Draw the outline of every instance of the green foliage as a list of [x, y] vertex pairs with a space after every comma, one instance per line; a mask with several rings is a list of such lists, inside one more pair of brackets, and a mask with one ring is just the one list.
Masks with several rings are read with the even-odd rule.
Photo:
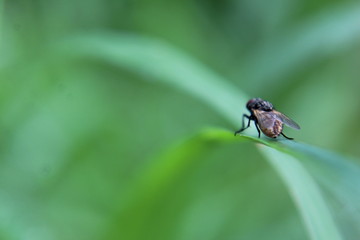
[[[8, 1], [3, 7], [0, 72], [1, 149], [0, 174], [0, 239], [187, 239], [269, 239], [353, 240], [360, 238], [360, 159], [345, 156], [359, 156], [360, 130], [358, 126], [360, 99], [357, 93], [359, 86], [359, 4], [348, 1], [337, 5], [323, 1], [316, 4], [310, 1], [288, 3], [277, 1], [268, 6], [258, 1], [221, 2], [115, 1], [38, 1], [30, 3], [23, 1]], [[298, 140], [258, 138], [253, 128], [234, 138], [233, 131], [239, 128], [246, 101], [253, 96], [260, 96], [273, 102], [279, 109], [300, 123], [302, 131], [287, 133]], [[324, 150], [316, 145], [333, 150]]]
[[[203, 100], [211, 106], [230, 121], [236, 123], [241, 116], [234, 116], [233, 111], [239, 99], [246, 99], [240, 91], [236, 91], [234, 87], [226, 85], [223, 80], [197, 63], [182, 55], [164, 44], [145, 39], [139, 39], [135, 37], [119, 36], [117, 41], [111, 36], [93, 42], [91, 37], [85, 37], [71, 48], [71, 52], [95, 57], [109, 61], [113, 64], [128, 67], [132, 70], [139, 70], [148, 76], [184, 90]], [[333, 157], [326, 155], [320, 150], [314, 149], [304, 145], [287, 141], [285, 145], [270, 144], [265, 141], [254, 138], [248, 138], [253, 141], [268, 145], [272, 148], [261, 148], [264, 154], [283, 179], [300, 211], [311, 239], [342, 239], [325, 201], [316, 183], [303, 167], [301, 162], [296, 158], [288, 155], [291, 151], [296, 157], [296, 153], [311, 155], [321, 155], [314, 159], [321, 158], [329, 161]], [[172, 178], [178, 175], [178, 171], [183, 171], [184, 166], [188, 166], [187, 162], [191, 160], [191, 156], [200, 151], [205, 151], [204, 146], [199, 144], [199, 140], [192, 140], [181, 148], [170, 151], [170, 155], [165, 156], [155, 174], [153, 173], [144, 181], [146, 185], [142, 188], [143, 196], [134, 197], [134, 199], [144, 199], [148, 202], [147, 197], [152, 196], [151, 192], [155, 189], [162, 188], [163, 184], [171, 181], [168, 177]], [[352, 171], [360, 172], [359, 167], [355, 165], [350, 168], [345, 168], [347, 160], [343, 158], [339, 158], [334, 161], [343, 166], [344, 175], [348, 175]], [[348, 202], [343, 204], [350, 204], [359, 209], [360, 205], [355, 203], [360, 195], [356, 194], [352, 199], [353, 204]], [[224, 139], [223, 135], [210, 132], [211, 139]], [[360, 184], [360, 175], [353, 175], [352, 181]], [[340, 187], [347, 192], [355, 190], [345, 184]], [[140, 207], [127, 208], [132, 210], [130, 216]], [[141, 213], [147, 212], [152, 207], [147, 206]], [[281, 154], [276, 150], [282, 150], [288, 154]], [[154, 62], [163, 67], [154, 66]], [[332, 180], [323, 179], [324, 183]], [[342, 195], [335, 196], [340, 200]], [[326, 185], [332, 190], [331, 184]], [[225, 137], [232, 136], [230, 132]], [[101, 54], [97, 56], [98, 49]], [[128, 214], [124, 219], [129, 219]], [[136, 227], [131, 232], [136, 232]], [[341, 177], [338, 181], [344, 181]], [[137, 217], [135, 221], [143, 217]], [[163, 53], [158, 55], [155, 53]]]

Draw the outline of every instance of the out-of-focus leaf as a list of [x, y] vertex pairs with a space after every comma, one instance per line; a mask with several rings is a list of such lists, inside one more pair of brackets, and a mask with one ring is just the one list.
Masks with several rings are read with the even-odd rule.
[[174, 87], [185, 90], [187, 92], [211, 105], [218, 112], [229, 117], [234, 121], [238, 121], [241, 117], [240, 109], [244, 107], [244, 103], [248, 98], [245, 94], [230, 84], [222, 77], [215, 73], [199, 62], [173, 47], [162, 41], [130, 34], [111, 34], [107, 33], [82, 36], [65, 42], [58, 50], [65, 51], [69, 54], [86, 57], [92, 56], [93, 57], [133, 71], [143, 76], [145, 80], [151, 80], [168, 84]]
[[285, 142], [284, 144], [288, 146], [292, 146], [303, 153], [306, 157], [302, 159], [304, 165], [319, 183], [326, 189], [329, 194], [329, 198], [334, 205], [334, 215], [337, 219], [337, 223], [341, 226], [343, 235], [348, 239], [354, 239], [354, 236], [360, 236], [360, 229], [357, 227], [360, 222], [360, 190], [359, 186], [360, 182], [360, 168], [356, 163], [355, 159], [348, 159], [338, 154], [303, 143], [293, 142]]
[[272, 90], [281, 89], [281, 80], [290, 74], [296, 73], [300, 69], [304, 68], [304, 66], [335, 53], [343, 48], [343, 46], [351, 46], [357, 43], [360, 37], [360, 6], [357, 2], [356, 4], [348, 4], [327, 10], [307, 20], [298, 26], [293, 28], [287, 33], [286, 32], [280, 35], [276, 35], [272, 41], [267, 41], [254, 52], [246, 61], [239, 71], [241, 75], [246, 77], [250, 83], [248, 87], [254, 87], [266, 90], [270, 86]]
[[319, 188], [308, 172], [302, 165], [298, 159], [268, 147], [259, 147], [261, 151], [277, 171], [281, 173], [280, 175], [284, 178], [284, 182], [287, 186], [289, 191], [301, 214], [307, 229], [312, 239], [316, 240], [329, 239], [337, 240], [342, 239], [339, 231], [332, 217], [329, 209]]

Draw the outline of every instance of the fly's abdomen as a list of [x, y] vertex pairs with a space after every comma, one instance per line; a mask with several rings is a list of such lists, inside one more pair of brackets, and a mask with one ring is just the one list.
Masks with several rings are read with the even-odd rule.
[[275, 120], [271, 126], [269, 126], [265, 127], [264, 125], [260, 125], [260, 128], [263, 133], [267, 136], [273, 138], [275, 138], [280, 135], [283, 129], [283, 123], [279, 120]]

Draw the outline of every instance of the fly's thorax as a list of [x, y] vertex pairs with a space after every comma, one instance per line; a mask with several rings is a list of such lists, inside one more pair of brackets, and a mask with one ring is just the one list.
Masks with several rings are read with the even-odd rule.
[[273, 110], [273, 105], [271, 103], [260, 98], [253, 98], [248, 101], [246, 105], [247, 109], [251, 111], [252, 109], [256, 109], [265, 111], [269, 111]]

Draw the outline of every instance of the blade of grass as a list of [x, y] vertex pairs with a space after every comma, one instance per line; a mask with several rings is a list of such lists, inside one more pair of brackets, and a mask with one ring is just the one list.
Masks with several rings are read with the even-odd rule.
[[311, 238], [312, 239], [319, 239], [337, 240], [342, 238], [325, 201], [318, 186], [307, 171], [297, 159], [287, 154], [278, 151], [272, 148], [259, 145], [259, 148], [263, 155], [280, 174], [284, 181], [293, 199], [297, 206]]
[[175, 88], [181, 89], [209, 104], [216, 109], [216, 111], [228, 117], [234, 122], [238, 122], [242, 115], [238, 108], [244, 108], [244, 104], [248, 98], [244, 93], [227, 82], [226, 79], [211, 71], [204, 65], [168, 44], [162, 41], [130, 34], [99, 34], [89, 35], [72, 39], [64, 44], [60, 49], [61, 53], [65, 51], [69, 54], [81, 55], [84, 57], [92, 57], [133, 71], [142, 75], [144, 79], [167, 84]]
[[[311, 239], [316, 240], [338, 240], [342, 239], [339, 231], [332, 217], [329, 209], [319, 188], [307, 171], [296, 158], [287, 153], [288, 149], [285, 149], [274, 142], [270, 143], [261, 139], [244, 136], [234, 138], [232, 133], [228, 131], [220, 129], [207, 129], [192, 137], [170, 148], [167, 152], [157, 159], [157, 164], [146, 170], [137, 184], [132, 187], [132, 192], [127, 196], [131, 196], [128, 206], [124, 206], [125, 211], [121, 215], [123, 219], [118, 222], [127, 224], [125, 229], [129, 230], [130, 225], [133, 229], [128, 233], [139, 234], [135, 229], [141, 229], [141, 224], [147, 224], [140, 221], [151, 209], [151, 205], [159, 196], [162, 192], [165, 186], [170, 185], [180, 174], [193, 166], [197, 162], [198, 156], [206, 154], [209, 148], [216, 147], [216, 144], [222, 143], [241, 142], [248, 141], [253, 142], [257, 142], [260, 150], [273, 167], [280, 175], [283, 179], [302, 217]], [[134, 239], [139, 239], [139, 235], [127, 235], [127, 238]], [[135, 202], [131, 199], [138, 199]]]
[[[172, 87], [183, 90], [209, 104], [217, 112], [232, 123], [238, 125], [241, 119], [241, 111], [238, 109], [245, 105], [246, 100], [248, 99], [246, 95], [204, 66], [178, 50], [161, 41], [128, 34], [104, 34], [101, 36], [97, 35], [87, 35], [66, 41], [58, 50], [62, 51], [67, 50], [67, 54], [84, 57], [91, 57], [108, 62], [117, 66], [128, 69], [140, 74], [144, 75], [144, 79], [149, 80], [156, 81], [167, 84]], [[327, 165], [331, 166], [328, 156], [321, 150], [314, 147], [310, 150], [307, 146], [300, 143], [292, 144], [287, 141], [277, 141], [263, 140], [246, 136], [240, 138], [246, 138], [256, 142], [261, 142], [275, 149], [279, 149], [285, 152], [296, 154], [302, 154], [316, 159], [320, 155]], [[334, 160], [340, 165], [348, 161], [345, 157]], [[352, 175], [352, 182], [359, 182], [359, 176]], [[283, 172], [275, 168], [283, 179], [287, 179]], [[292, 171], [297, 172], [296, 165], [292, 165]], [[347, 167], [342, 169], [345, 176], [348, 169]], [[355, 170], [360, 168], [354, 164]], [[348, 188], [345, 182], [344, 188]], [[317, 154], [310, 154], [315, 151]], [[308, 229], [309, 233], [313, 230]]]

